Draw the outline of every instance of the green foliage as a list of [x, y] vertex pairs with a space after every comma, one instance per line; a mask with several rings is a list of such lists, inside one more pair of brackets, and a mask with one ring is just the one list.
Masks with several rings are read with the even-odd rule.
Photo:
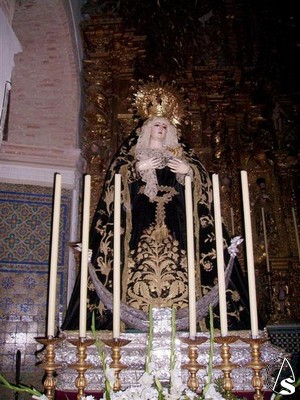
[[152, 306], [150, 306], [149, 309], [149, 331], [148, 338], [147, 351], [145, 367], [145, 372], [149, 374], [150, 374], [150, 365], [152, 357], [153, 336], [153, 315]]
[[226, 393], [223, 387], [222, 382], [222, 378], [220, 377], [221, 378], [217, 378], [214, 382], [216, 389], [222, 396], [228, 400], [247, 400], [247, 398], [245, 397], [238, 397], [234, 395], [235, 394], [231, 392], [229, 395], [229, 397], [228, 398], [228, 394], [226, 398]]
[[95, 315], [93, 311], [91, 329], [93, 337], [95, 341], [95, 344], [97, 348], [99, 356], [102, 366], [105, 377], [105, 398], [106, 400], [110, 400], [111, 386], [109, 380], [106, 375], [105, 373], [106, 369], [106, 357], [104, 351], [104, 347], [103, 342], [99, 339], [95, 326]]
[[17, 392], [23, 392], [40, 397], [43, 394], [34, 388], [34, 387], [20, 384], [16, 385], [9, 382], [8, 382], [4, 376], [0, 374], [0, 386], [1, 386], [14, 391]]

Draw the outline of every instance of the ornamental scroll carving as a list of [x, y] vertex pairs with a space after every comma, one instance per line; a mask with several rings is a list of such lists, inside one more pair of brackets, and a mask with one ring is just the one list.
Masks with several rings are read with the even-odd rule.
[[84, 78], [85, 106], [83, 116], [84, 121], [83, 134], [83, 149], [85, 158], [87, 162], [87, 172], [92, 175], [92, 213], [96, 206], [107, 169], [116, 150], [130, 131], [132, 124], [128, 123], [132, 117], [128, 112], [128, 87], [133, 76], [134, 66], [137, 57], [143, 58], [143, 50], [142, 45], [144, 37], [134, 35], [133, 29], [123, 29], [121, 20], [117, 18], [99, 17], [84, 21], [81, 28], [85, 43]]

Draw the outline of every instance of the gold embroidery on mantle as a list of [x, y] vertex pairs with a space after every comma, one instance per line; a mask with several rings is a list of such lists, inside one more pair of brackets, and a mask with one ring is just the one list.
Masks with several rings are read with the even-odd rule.
[[188, 282], [187, 275], [187, 269], [186, 252], [183, 250], [179, 251], [178, 242], [170, 234], [162, 240], [158, 239], [154, 233], [158, 227], [153, 224], [143, 234], [137, 250], [135, 253], [135, 257], [128, 260], [128, 286], [126, 298], [126, 302], [132, 306], [141, 310], [148, 311], [150, 304], [154, 307], [172, 307], [173, 303], [178, 308], [182, 308], [188, 304], [188, 295], [187, 286]]
[[[148, 311], [149, 305], [156, 307], [170, 307], [174, 304], [178, 308], [188, 305], [187, 276], [187, 262], [185, 250], [180, 250], [178, 241], [174, 239], [165, 223], [165, 205], [172, 200], [172, 197], [178, 193], [175, 189], [167, 186], [158, 186], [158, 194], [150, 201], [156, 203], [155, 222], [146, 229], [141, 236], [137, 250], [131, 252], [131, 256], [128, 260], [128, 283], [126, 297], [126, 302], [136, 308]], [[144, 187], [141, 187], [139, 193], [144, 193]]]

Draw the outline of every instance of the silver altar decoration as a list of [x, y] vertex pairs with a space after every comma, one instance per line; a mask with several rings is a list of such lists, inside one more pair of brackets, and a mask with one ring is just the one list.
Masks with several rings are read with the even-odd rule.
[[[156, 375], [162, 384], [169, 382], [169, 377], [171, 333], [171, 310], [166, 308], [153, 309], [153, 336], [152, 359]], [[123, 347], [121, 351], [122, 362], [128, 366], [120, 373], [121, 389], [136, 385], [138, 380], [144, 372], [147, 351], [148, 333], [140, 332], [127, 332], [120, 334], [122, 338], [130, 340], [130, 343]], [[76, 349], [69, 343], [70, 339], [78, 338], [78, 331], [63, 331], [60, 336], [62, 340], [58, 343], [56, 351], [56, 360], [62, 367], [57, 376], [57, 390], [74, 391], [75, 386], [76, 372], [68, 366], [76, 362]], [[245, 366], [251, 359], [251, 350], [249, 345], [238, 339], [236, 342], [231, 344], [231, 362], [238, 365], [231, 373], [234, 384], [233, 391], [254, 391], [251, 382], [253, 375], [252, 369]], [[93, 368], [86, 372], [87, 383], [86, 390], [102, 392], [104, 385], [104, 377], [100, 358], [95, 345], [87, 347], [87, 362], [93, 364]], [[283, 349], [273, 345], [268, 340], [261, 348], [262, 361], [269, 365], [276, 359], [290, 356]], [[181, 364], [188, 362], [188, 345], [180, 340], [189, 336], [188, 332], [178, 330], [175, 341], [175, 353], [178, 360]], [[209, 340], [198, 346], [198, 364], [208, 365], [210, 345]], [[221, 364], [220, 345], [214, 343], [214, 350], [213, 365]], [[111, 339], [112, 335], [111, 331], [98, 331], [99, 339]], [[231, 331], [230, 334], [245, 338], [249, 337], [250, 331]], [[200, 382], [204, 382], [204, 378], [207, 374], [206, 369], [200, 369], [197, 374]], [[213, 368], [213, 380], [223, 375], [221, 369]], [[188, 370], [181, 369], [182, 381], [186, 384], [188, 377]], [[107, 362], [111, 361], [111, 349], [104, 345], [104, 351], [107, 357]], [[267, 337], [267, 331], [259, 331], [259, 337]], [[202, 332], [197, 335], [209, 338], [209, 332]], [[215, 329], [215, 336], [220, 335], [219, 331]], [[262, 376], [266, 375], [266, 370], [262, 370]], [[88, 339], [93, 337], [88, 331]]]

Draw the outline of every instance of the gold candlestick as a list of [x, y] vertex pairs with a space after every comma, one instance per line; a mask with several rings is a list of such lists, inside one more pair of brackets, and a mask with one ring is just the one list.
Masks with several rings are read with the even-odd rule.
[[184, 342], [188, 344], [188, 350], [189, 362], [185, 364], [181, 365], [183, 369], [187, 369], [189, 372], [189, 376], [187, 384], [188, 388], [196, 392], [199, 387], [199, 381], [197, 377], [197, 371], [201, 368], [205, 368], [205, 366], [204, 365], [200, 365], [197, 361], [198, 355], [198, 351], [197, 346], [207, 341], [207, 337], [197, 337], [194, 339], [186, 338], [180, 339]]
[[263, 383], [263, 379], [261, 375], [261, 370], [267, 366], [267, 364], [261, 361], [261, 353], [260, 349], [261, 345], [265, 343], [269, 339], [265, 338], [241, 338], [243, 342], [250, 344], [251, 350], [251, 362], [247, 363], [247, 366], [251, 368], [253, 371], [252, 385], [255, 390], [254, 399], [257, 400], [263, 400], [264, 397], [262, 391]]
[[240, 338], [236, 336], [220, 336], [214, 338], [215, 343], [221, 344], [221, 352], [222, 364], [216, 366], [216, 368], [220, 368], [223, 372], [222, 385], [225, 392], [225, 398], [230, 399], [232, 391], [234, 385], [230, 375], [233, 369], [237, 367], [237, 364], [230, 363], [231, 354], [229, 345], [233, 343]]
[[119, 375], [121, 370], [126, 368], [128, 367], [120, 362], [121, 356], [121, 348], [131, 342], [132, 341], [125, 339], [117, 338], [115, 339], [108, 339], [102, 340], [105, 344], [112, 348], [112, 362], [109, 366], [114, 369], [115, 382], [114, 383], [113, 389], [115, 392], [120, 390], [121, 388], [121, 384]]
[[77, 389], [77, 400], [81, 400], [84, 395], [84, 390], [87, 385], [87, 381], [85, 375], [85, 371], [90, 368], [93, 368], [93, 365], [85, 362], [87, 355], [87, 347], [95, 343], [95, 339], [85, 339], [79, 338], [81, 339], [71, 339], [67, 341], [77, 347], [77, 363], [70, 365], [70, 368], [77, 369], [78, 375], [75, 381], [75, 385]]
[[54, 338], [50, 337], [48, 338], [36, 338], [36, 341], [46, 346], [46, 361], [43, 365], [46, 375], [46, 377], [43, 384], [45, 389], [47, 398], [50, 400], [54, 400], [54, 393], [56, 384], [56, 380], [54, 377], [54, 373], [57, 369], [61, 368], [61, 365], [55, 363], [55, 344], [60, 341], [62, 341], [62, 338]]

